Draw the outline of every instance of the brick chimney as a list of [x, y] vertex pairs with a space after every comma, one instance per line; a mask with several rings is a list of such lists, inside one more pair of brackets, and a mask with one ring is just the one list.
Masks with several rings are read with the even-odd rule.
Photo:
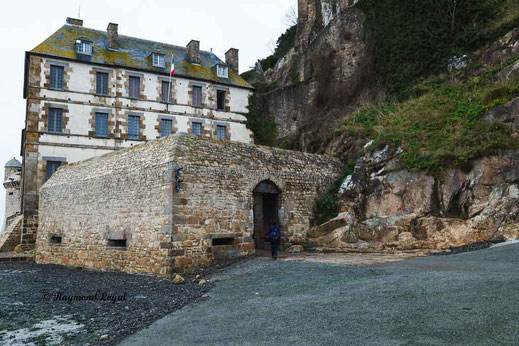
[[109, 48], [115, 48], [117, 47], [118, 35], [118, 24], [113, 23], [109, 23], [107, 28], [108, 44]]
[[199, 64], [200, 62], [200, 42], [196, 40], [191, 40], [187, 46], [187, 54], [189, 59], [191, 63], [195, 64]]
[[67, 17], [66, 22], [67, 24], [79, 26], [83, 26], [83, 20], [69, 17]]
[[233, 70], [237, 73], [239, 73], [239, 50], [234, 48], [230, 48], [225, 54], [226, 62], [231, 68]]

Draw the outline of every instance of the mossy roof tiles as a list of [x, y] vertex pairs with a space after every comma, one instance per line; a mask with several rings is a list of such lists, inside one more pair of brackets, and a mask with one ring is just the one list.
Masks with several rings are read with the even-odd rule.
[[[66, 24], [30, 52], [83, 61], [132, 68], [160, 73], [169, 73], [171, 56], [173, 55], [175, 60], [175, 72], [177, 76], [205, 80], [217, 83], [252, 88], [250, 84], [243, 79], [229, 67], [229, 78], [218, 78], [213, 67], [217, 64], [226, 64], [211, 52], [200, 51], [200, 65], [191, 64], [187, 56], [186, 48], [127, 36], [119, 35], [116, 49], [109, 48], [107, 34], [106, 32], [74, 25]], [[92, 56], [87, 56], [76, 53], [75, 42], [79, 39], [89, 40], [93, 43]], [[152, 65], [151, 56], [152, 52], [166, 55], [166, 68], [160, 68]]]

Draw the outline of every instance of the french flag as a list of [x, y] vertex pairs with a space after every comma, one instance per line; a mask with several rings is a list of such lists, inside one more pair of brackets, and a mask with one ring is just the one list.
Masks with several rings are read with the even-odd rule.
[[170, 75], [173, 77], [175, 74], [175, 65], [173, 55], [171, 61], [171, 66]]

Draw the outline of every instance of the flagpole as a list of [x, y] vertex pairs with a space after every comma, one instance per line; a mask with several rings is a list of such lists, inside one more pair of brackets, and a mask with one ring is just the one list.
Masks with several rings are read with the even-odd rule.
[[174, 57], [172, 53], [171, 62], [169, 78], [169, 82], [168, 99], [168, 108], [171, 101], [171, 97], [172, 79], [172, 70], [174, 62]]

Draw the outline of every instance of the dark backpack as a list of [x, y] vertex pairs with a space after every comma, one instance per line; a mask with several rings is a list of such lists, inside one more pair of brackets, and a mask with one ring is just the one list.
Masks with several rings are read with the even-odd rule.
[[269, 239], [272, 240], [280, 240], [278, 238], [279, 231], [277, 227], [271, 227], [271, 229], [269, 235]]

